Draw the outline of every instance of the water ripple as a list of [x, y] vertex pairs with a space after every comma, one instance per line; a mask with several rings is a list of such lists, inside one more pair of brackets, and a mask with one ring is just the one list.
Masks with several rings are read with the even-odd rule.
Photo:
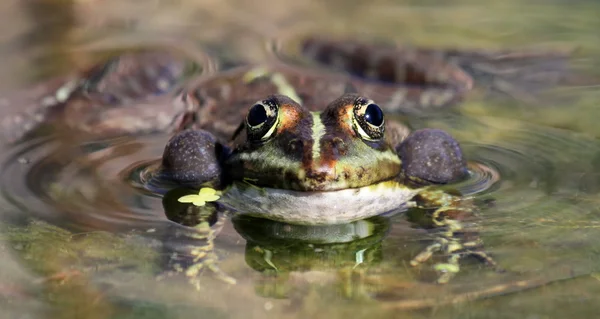
[[[59, 141], [52, 138], [36, 139], [13, 148], [3, 161], [1, 179], [3, 195], [19, 208], [59, 222], [83, 228], [102, 229], [123, 229], [150, 227], [166, 222], [162, 198], [168, 186], [154, 183], [151, 173], [158, 163], [168, 137], [165, 133], [137, 138], [119, 138], [89, 141]], [[516, 209], [510, 216], [494, 210], [487, 212], [488, 223], [494, 224], [496, 229], [505, 229], [506, 218], [525, 220], [540, 217], [539, 208], [550, 202], [577, 200], [577, 205], [570, 204], [570, 211], [575, 212], [594, 203], [590, 197], [599, 190], [600, 181], [594, 171], [600, 148], [596, 141], [570, 132], [515, 124], [508, 130], [499, 128], [493, 121], [479, 120], [472, 126], [483, 125], [487, 135], [478, 135], [475, 128], [471, 140], [463, 138], [462, 145], [469, 159], [470, 176], [467, 180], [451, 186], [468, 196], [497, 198], [499, 209]], [[569, 213], [569, 219], [582, 218], [582, 214]]]
[[78, 227], [100, 229], [127, 229], [141, 227], [150, 227], [165, 220], [160, 198], [148, 192], [143, 192], [122, 179], [121, 173], [137, 161], [155, 158], [160, 153], [166, 140], [165, 136], [161, 138], [137, 139], [123, 138], [75, 143], [60, 143], [51, 139], [42, 139], [29, 142], [15, 149], [2, 165], [2, 187], [5, 197], [20, 208], [37, 214], [44, 218], [57, 219], [65, 223]]

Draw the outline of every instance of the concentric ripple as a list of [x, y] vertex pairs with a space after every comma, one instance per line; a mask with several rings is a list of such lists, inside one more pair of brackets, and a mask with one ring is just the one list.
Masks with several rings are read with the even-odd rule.
[[[157, 165], [168, 137], [165, 133], [137, 138], [120, 138], [90, 141], [59, 141], [50, 138], [33, 140], [13, 148], [2, 164], [1, 184], [4, 196], [20, 208], [66, 223], [86, 228], [114, 229], [144, 227], [165, 221], [162, 194], [168, 189], [155, 183], [150, 176], [152, 171]], [[496, 140], [463, 141], [463, 147], [470, 160], [470, 178], [453, 186], [466, 196], [513, 196], [526, 189], [535, 189], [543, 191], [535, 197], [519, 199], [521, 206], [536, 205], [544, 198], [543, 193], [566, 193], [566, 189], [573, 189], [573, 184], [585, 181], [587, 188], [594, 179], [586, 176], [600, 154], [600, 147], [592, 140], [565, 131], [534, 129], [522, 127], [507, 131], [496, 131]], [[492, 121], [484, 123], [488, 130], [497, 130]], [[576, 186], [580, 198], [582, 185]], [[565, 154], [575, 154], [575, 160]]]
[[50, 139], [35, 140], [17, 147], [6, 159], [2, 167], [2, 189], [5, 197], [20, 208], [60, 222], [87, 229], [128, 230], [134, 228], [149, 228], [165, 221], [160, 196], [136, 186], [135, 180], [123, 179], [124, 172], [160, 157], [168, 136], [155, 135], [144, 138], [120, 138], [105, 140], [63, 143]]
[[[459, 139], [470, 162], [470, 178], [453, 186], [466, 196], [487, 200], [481, 202], [491, 205], [481, 206], [482, 226], [480, 230], [486, 248], [502, 266], [511, 272], [505, 277], [483, 277], [490, 272], [470, 272], [468, 276], [456, 278], [455, 287], [477, 290], [485, 281], [517, 279], [516, 274], [564, 278], [564, 274], [556, 272], [565, 269], [574, 274], [594, 272], [597, 267], [593, 259], [583, 259], [588, 249], [598, 249], [597, 202], [595, 198], [600, 190], [600, 178], [596, 172], [600, 156], [600, 143], [584, 135], [512, 121], [509, 125], [500, 119], [492, 118], [464, 119], [459, 127], [464, 132], [449, 130]], [[3, 196], [23, 211], [78, 229], [120, 231], [157, 229], [159, 233], [168, 228], [169, 234], [176, 234], [182, 228], [165, 218], [162, 199], [165, 188], [161, 185], [152, 183], [151, 173], [158, 163], [168, 137], [165, 133], [135, 138], [122, 138], [79, 141], [75, 140], [37, 139], [14, 147], [3, 159], [0, 178]], [[392, 224], [384, 246], [389, 251], [381, 257], [389, 262], [410, 257], [406, 244], [428, 238], [426, 234], [408, 230], [400, 225]], [[186, 238], [176, 237], [165, 240], [165, 245], [177, 249], [185, 245]]]
[[[162, 195], [168, 188], [152, 179], [152, 172], [157, 166], [168, 136], [164, 135], [154, 135], [141, 138], [120, 138], [104, 140], [62, 143], [52, 139], [41, 139], [32, 141], [15, 148], [5, 161], [2, 168], [2, 187], [4, 195], [13, 203], [23, 209], [82, 228], [109, 229], [122, 229], [150, 227], [155, 223], [165, 221]], [[495, 170], [478, 163], [471, 163], [471, 177], [457, 186], [464, 194], [473, 195], [487, 190], [500, 178]]]

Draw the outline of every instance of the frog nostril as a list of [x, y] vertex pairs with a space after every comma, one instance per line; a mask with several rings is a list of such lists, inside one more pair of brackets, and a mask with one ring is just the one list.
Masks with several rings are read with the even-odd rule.
[[293, 139], [289, 141], [287, 147], [287, 151], [290, 153], [303, 152], [304, 142], [299, 139]]
[[333, 152], [334, 153], [339, 156], [343, 156], [347, 154], [347, 152], [348, 148], [346, 144], [341, 138], [337, 137], [336, 137], [331, 140], [331, 148]]

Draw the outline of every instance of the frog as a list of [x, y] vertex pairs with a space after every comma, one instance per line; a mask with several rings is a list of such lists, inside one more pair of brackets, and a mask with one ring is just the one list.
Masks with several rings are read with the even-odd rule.
[[222, 188], [220, 202], [229, 209], [251, 216], [298, 225], [320, 225], [343, 224], [413, 207], [438, 207], [431, 215], [436, 227], [448, 229], [436, 243], [413, 259], [412, 264], [416, 266], [430, 258], [433, 253], [439, 250], [451, 256], [448, 263], [440, 263], [436, 267], [443, 270], [438, 283], [446, 283], [457, 270], [459, 257], [472, 254], [495, 266], [495, 262], [481, 250], [467, 248], [454, 236], [454, 232], [463, 231], [460, 221], [453, 216], [460, 215], [460, 219], [473, 213], [474, 208], [458, 197], [428, 186], [452, 183], [468, 175], [467, 163], [458, 142], [447, 133], [436, 129], [423, 129], [412, 132], [402, 125], [386, 125], [383, 111], [373, 100], [355, 93], [347, 93], [328, 104], [323, 111], [310, 111], [288, 96], [276, 93], [254, 103], [233, 136], [231, 146], [219, 145], [216, 138], [208, 131], [189, 129], [175, 135], [167, 142], [157, 176], [178, 184], [198, 188], [208, 185]]
[[[198, 70], [203, 66], [173, 50], [144, 50], [121, 54], [89, 69], [43, 83], [24, 94], [15, 94], [25, 110], [16, 115], [3, 118], [1, 127], [6, 140], [14, 142], [42, 132], [45, 124], [90, 137], [111, 136], [165, 132], [174, 136], [167, 142], [156, 177], [187, 187], [198, 188], [208, 185], [222, 190], [222, 202], [232, 208], [264, 218], [292, 223], [313, 225], [344, 223], [417, 206], [430, 210], [427, 215], [434, 227], [442, 230], [434, 242], [413, 258], [410, 265], [417, 266], [427, 261], [436, 251], [448, 257], [447, 262], [433, 266], [440, 272], [439, 283], [447, 283], [458, 271], [460, 258], [471, 254], [496, 268], [496, 262], [481, 249], [480, 240], [465, 241], [457, 234], [466, 232], [461, 221], [474, 216], [477, 210], [469, 200], [434, 187], [455, 182], [468, 175], [467, 162], [457, 141], [444, 131], [433, 129], [410, 130], [408, 126], [385, 119], [384, 112], [399, 113], [431, 108], [439, 109], [459, 103], [476, 83], [468, 72], [436, 51], [417, 50], [311, 37], [302, 42], [301, 51], [308, 57], [320, 63], [318, 67], [299, 66], [276, 62], [259, 65], [240, 65], [214, 75]], [[469, 57], [483, 59], [488, 53], [471, 53]], [[333, 72], [332, 68], [342, 69], [347, 72]]]
[[[223, 200], [243, 211], [249, 211], [266, 218], [297, 224], [335, 224], [366, 218], [401, 207], [417, 194], [426, 192], [419, 187], [406, 187], [409, 181], [413, 184], [442, 184], [455, 181], [466, 176], [468, 172], [465, 159], [457, 141], [441, 130], [425, 129], [409, 134], [407, 128], [399, 124], [386, 125], [383, 112], [374, 101], [355, 93], [347, 93], [332, 101], [322, 112], [312, 112], [288, 96], [276, 94], [259, 101], [249, 108], [248, 114], [232, 137], [234, 141], [231, 147], [216, 144], [216, 139], [206, 130], [185, 130], [171, 138], [165, 148], [159, 175], [178, 184], [199, 188], [205, 185], [227, 188], [223, 193]], [[417, 167], [425, 164], [429, 167]]]

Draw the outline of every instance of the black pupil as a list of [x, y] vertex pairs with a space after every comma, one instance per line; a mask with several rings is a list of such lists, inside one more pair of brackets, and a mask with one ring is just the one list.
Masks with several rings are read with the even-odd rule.
[[256, 126], [261, 124], [267, 121], [267, 115], [266, 110], [264, 106], [260, 104], [256, 104], [250, 109], [247, 117], [247, 121], [250, 126]]
[[372, 125], [377, 127], [382, 125], [383, 123], [383, 113], [379, 106], [375, 104], [369, 104], [366, 109], [365, 112], [364, 117], [366, 121], [367, 122]]

